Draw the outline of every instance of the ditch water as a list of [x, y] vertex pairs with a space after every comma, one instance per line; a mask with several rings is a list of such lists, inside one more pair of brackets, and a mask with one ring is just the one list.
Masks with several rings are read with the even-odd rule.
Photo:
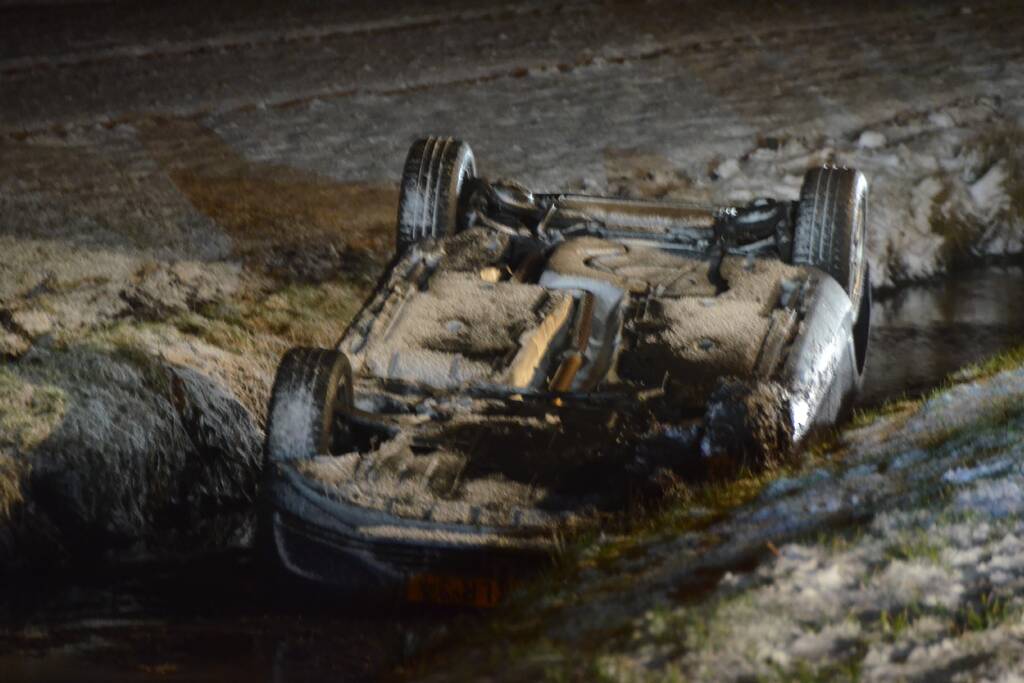
[[1024, 267], [1011, 266], [965, 271], [931, 284], [907, 287], [875, 303], [872, 313], [872, 331], [864, 386], [860, 399], [861, 406], [872, 406], [903, 395], [914, 396], [933, 388], [958, 369], [1024, 343]]
[[[0, 681], [13, 682], [260, 681], [344, 681], [373, 679], [390, 670], [418, 640], [449, 623], [451, 616], [434, 612], [370, 611], [282, 593], [265, 581], [248, 551], [241, 551], [161, 565], [139, 564], [100, 575], [78, 575], [29, 587], [6, 586], [0, 601]], [[890, 398], [926, 392], [958, 368], [1024, 342], [1024, 267], [1000, 267], [962, 273], [939, 283], [910, 287], [876, 302], [873, 312], [873, 329], [862, 406], [876, 405]]]

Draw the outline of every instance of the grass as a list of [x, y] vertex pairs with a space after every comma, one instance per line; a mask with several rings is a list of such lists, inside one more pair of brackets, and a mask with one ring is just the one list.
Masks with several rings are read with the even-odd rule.
[[951, 443], [975, 439], [985, 433], [997, 430], [1005, 430], [1024, 417], [1024, 403], [1017, 397], [1010, 396], [990, 402], [982, 415], [972, 415], [935, 431], [921, 436], [917, 439], [917, 445], [926, 450], [937, 450]]
[[975, 602], [970, 602], [959, 610], [954, 617], [952, 629], [955, 635], [962, 635], [969, 632], [980, 632], [1002, 624], [1012, 616], [1016, 616], [1019, 611], [1009, 608], [1005, 599], [999, 598], [990, 592], [982, 594]]
[[23, 469], [15, 458], [5, 453], [0, 452], [0, 522], [5, 522], [9, 517], [11, 513], [23, 500], [22, 484], [23, 474]]
[[891, 614], [888, 610], [883, 610], [879, 618], [879, 625], [884, 635], [893, 639], [898, 639], [900, 635], [908, 629], [916, 615], [911, 613], [911, 607], [905, 607], [901, 610], [896, 611]]
[[320, 285], [302, 284], [288, 285], [266, 296], [230, 304], [208, 305], [195, 312], [177, 317], [172, 322], [180, 332], [197, 337], [212, 345], [233, 353], [279, 356], [288, 346], [309, 346], [330, 347], [334, 345], [361, 304], [365, 292], [355, 284], [325, 283]]
[[979, 168], [986, 170], [996, 163], [1004, 163], [1006, 167], [1005, 189], [1010, 200], [1008, 210], [1011, 215], [1019, 218], [1024, 216], [1024, 128], [1013, 124], [992, 129], [978, 136], [972, 143], [980, 158]]
[[23, 500], [22, 483], [28, 461], [25, 456], [46, 439], [59, 424], [66, 410], [66, 394], [56, 386], [30, 383], [7, 368], [0, 368], [0, 521], [6, 520], [12, 510]]
[[886, 558], [890, 560], [908, 561], [923, 560], [936, 565], [941, 563], [942, 546], [933, 542], [925, 529], [918, 533], [905, 536], [890, 544], [886, 547], [884, 553]]
[[1016, 370], [1024, 367], [1024, 344], [997, 354], [979, 363], [970, 365], [955, 373], [954, 377], [960, 381], [986, 379], [1006, 371]]
[[56, 386], [32, 384], [6, 368], [0, 368], [0, 447], [4, 450], [10, 449], [23, 453], [30, 451], [47, 437], [62, 417], [66, 408], [66, 394]]
[[804, 660], [800, 660], [790, 667], [777, 667], [775, 675], [767, 680], [791, 683], [816, 683], [855, 682], [861, 680], [861, 674], [863, 654], [856, 654], [836, 664], [821, 666], [816, 666]]
[[855, 409], [853, 416], [844, 429], [859, 429], [871, 425], [883, 418], [905, 415], [919, 408], [922, 402], [920, 399], [913, 399], [903, 397], [886, 402], [878, 407], [867, 409]]
[[290, 285], [269, 296], [242, 313], [243, 320], [256, 330], [275, 335], [294, 345], [333, 346], [354, 314], [359, 310], [365, 292], [351, 285], [332, 283], [326, 283], [319, 285]]

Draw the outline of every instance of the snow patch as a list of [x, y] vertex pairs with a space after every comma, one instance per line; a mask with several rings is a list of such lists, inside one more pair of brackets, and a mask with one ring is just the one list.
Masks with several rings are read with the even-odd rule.
[[1005, 460], [990, 463], [986, 463], [980, 466], [971, 468], [967, 467], [960, 467], [949, 470], [943, 476], [942, 481], [948, 483], [960, 485], [971, 483], [979, 479], [989, 477], [996, 474], [1001, 474], [1012, 468], [1012, 463]]
[[887, 141], [885, 135], [879, 132], [867, 130], [867, 131], [862, 132], [858, 139], [857, 146], [863, 149], [877, 149], [885, 146]]
[[971, 198], [984, 215], [992, 215], [1006, 209], [1009, 205], [1009, 198], [1005, 190], [1005, 184], [1007, 177], [1005, 163], [1001, 161], [995, 164], [980, 178], [970, 186], [969, 191]]
[[961, 510], [978, 512], [996, 518], [1002, 518], [1014, 515], [1018, 515], [1024, 512], [1024, 490], [1020, 485], [1019, 479], [1003, 479], [993, 481], [985, 480], [968, 490], [960, 492], [957, 496], [955, 506]]

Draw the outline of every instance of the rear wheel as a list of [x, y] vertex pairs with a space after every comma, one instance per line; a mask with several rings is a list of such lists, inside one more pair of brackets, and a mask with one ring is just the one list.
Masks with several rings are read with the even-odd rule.
[[279, 365], [272, 391], [269, 409], [265, 452], [268, 462], [306, 458], [319, 454], [345, 452], [348, 435], [335, 427], [335, 417], [351, 408], [353, 398], [350, 365], [344, 354], [332, 350], [298, 347], [288, 351]]
[[452, 138], [427, 137], [416, 141], [411, 147], [406, 160], [402, 177], [397, 220], [396, 249], [400, 254], [414, 244], [426, 239], [436, 239], [456, 232], [466, 226], [460, 225], [459, 200], [464, 183], [475, 176], [475, 158], [468, 144]]
[[860, 311], [863, 293], [867, 283], [867, 267], [865, 255], [867, 198], [868, 186], [864, 174], [851, 169], [832, 167], [824, 167], [807, 171], [801, 191], [793, 244], [793, 263], [818, 267], [833, 277], [849, 295], [855, 312]]

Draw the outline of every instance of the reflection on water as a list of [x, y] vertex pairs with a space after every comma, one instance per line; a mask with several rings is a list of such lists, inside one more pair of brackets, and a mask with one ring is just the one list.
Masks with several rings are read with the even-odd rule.
[[[348, 605], [326, 604], [317, 596], [305, 601], [270, 586], [255, 568], [249, 554], [237, 554], [174, 566], [124, 568], [119, 576], [77, 577], [34, 590], [0, 592], [0, 681], [217, 681], [222, 680], [257, 681], [362, 680], [376, 677], [399, 661], [411, 642], [446, 621], [428, 613], [354, 610]], [[891, 397], [928, 390], [957, 368], [1024, 342], [1024, 268], [1000, 268], [962, 274], [944, 283], [910, 288], [875, 305], [863, 405], [870, 405]]]
[[964, 365], [979, 361], [1008, 348], [1024, 343], [1024, 267], [1002, 267], [960, 273], [947, 280], [926, 286], [910, 287], [891, 297], [876, 303], [873, 310], [871, 342], [861, 405], [872, 405], [904, 393], [914, 395], [927, 390]]
[[271, 580], [256, 567], [251, 553], [239, 551], [224, 555], [195, 558], [185, 562], [125, 566], [113, 573], [84, 572], [35, 586], [20, 584], [17, 591], [0, 592], [0, 682], [91, 683], [209, 681], [372, 681], [399, 662], [415, 634], [423, 631], [424, 615], [394, 609], [357, 607], [327, 600], [321, 595], [304, 595]]

